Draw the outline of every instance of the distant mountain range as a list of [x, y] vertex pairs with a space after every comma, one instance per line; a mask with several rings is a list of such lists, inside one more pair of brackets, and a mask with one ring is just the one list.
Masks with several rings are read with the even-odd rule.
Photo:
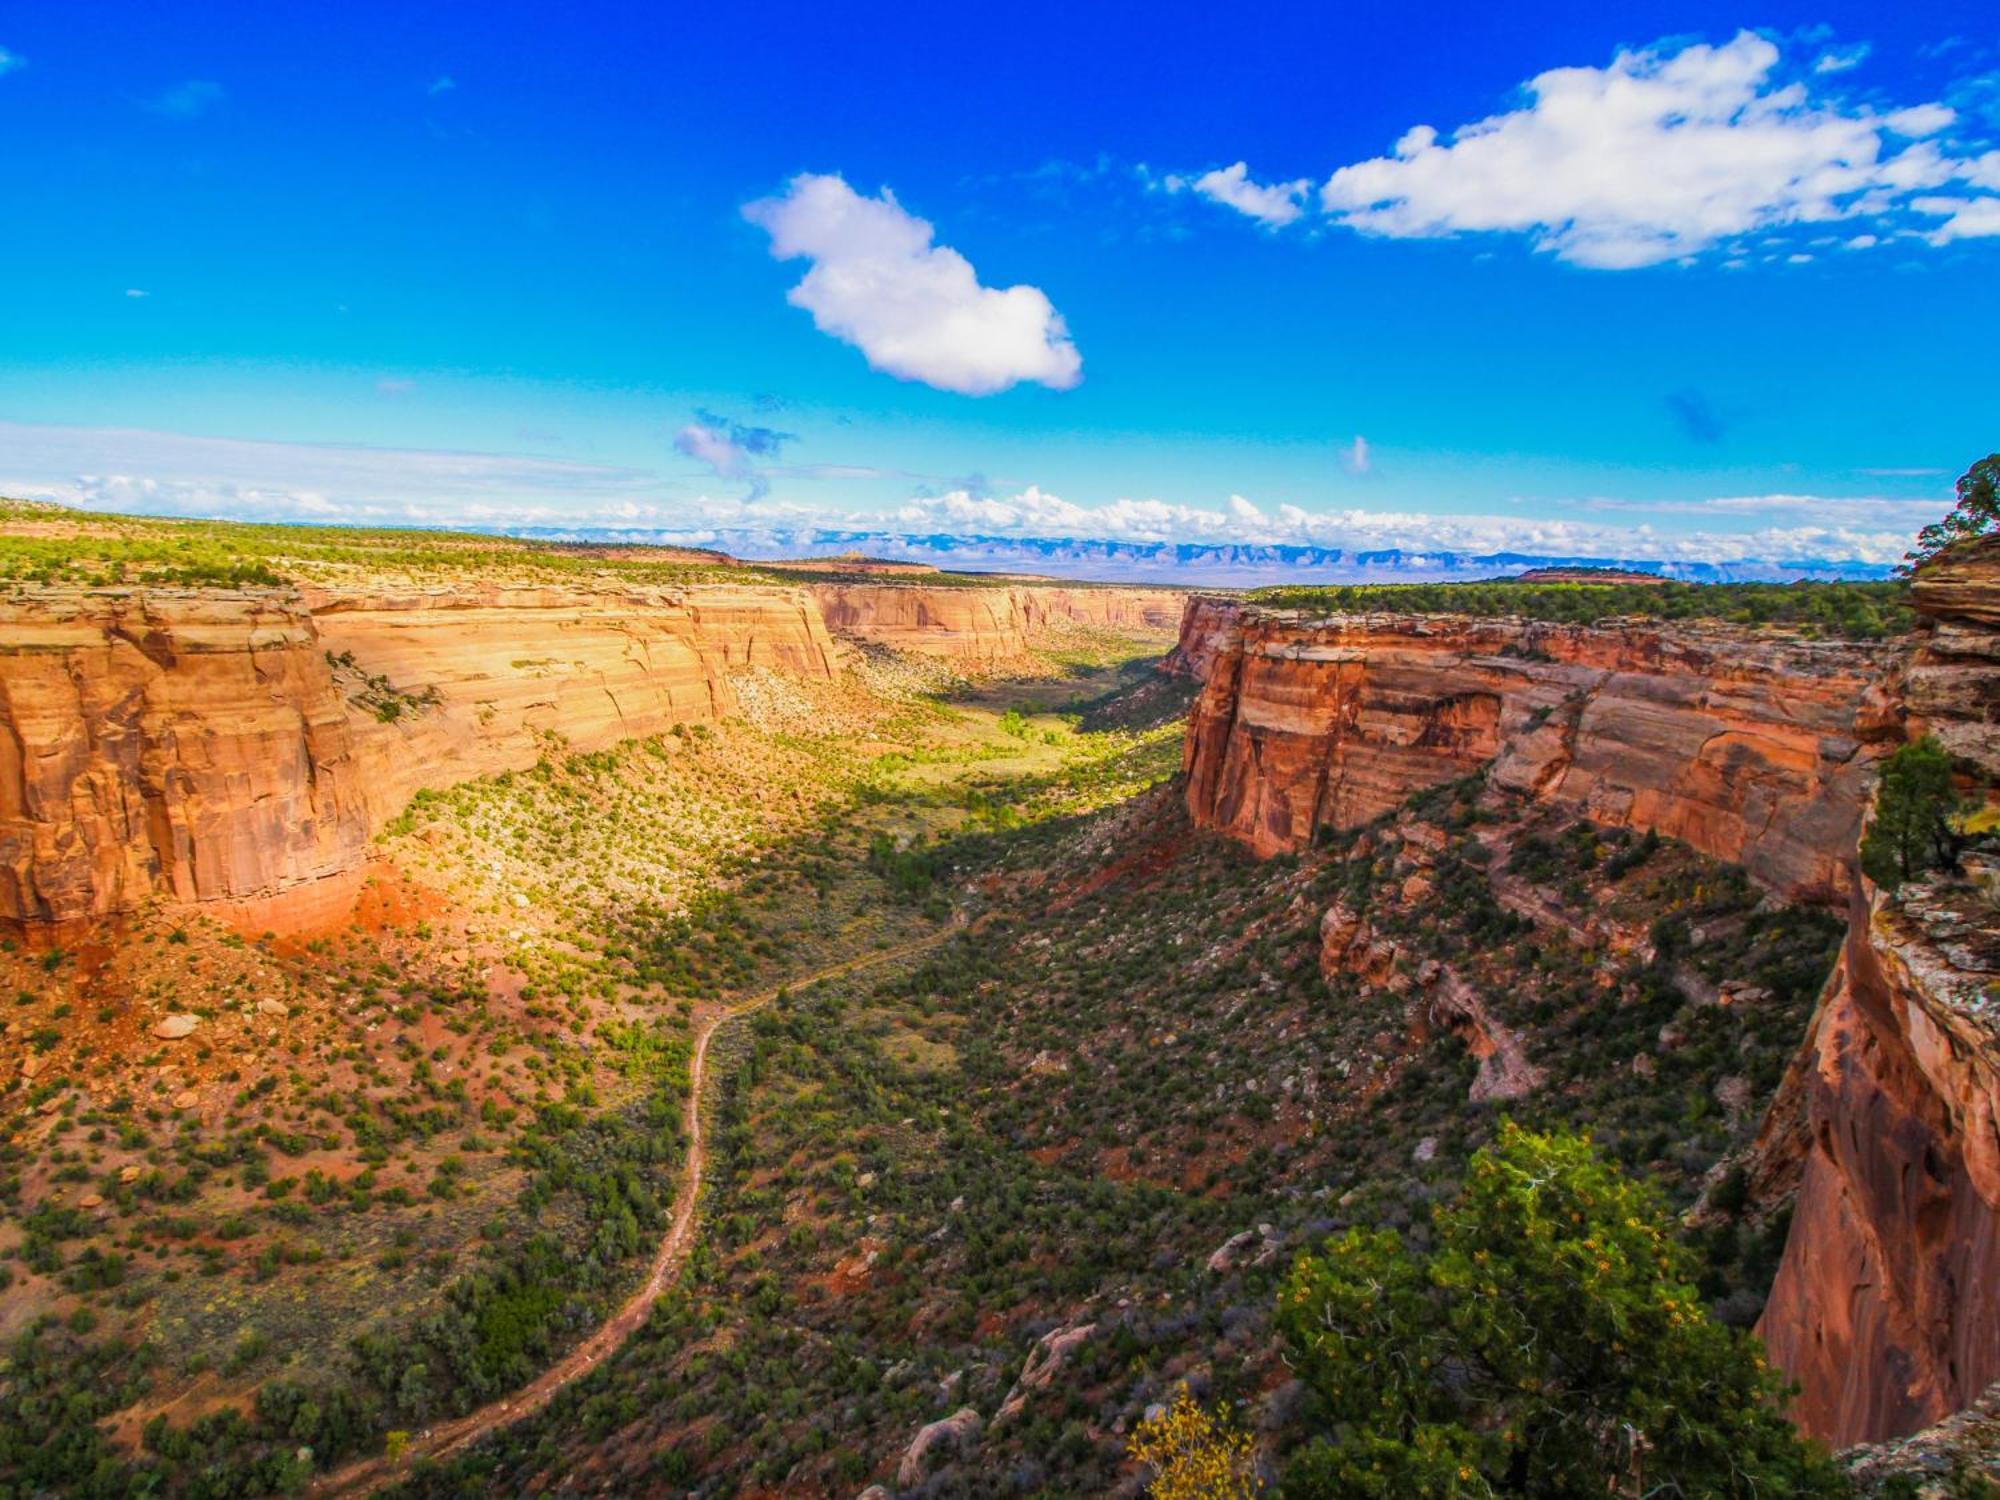
[[1540, 568], [1615, 568], [1687, 582], [1876, 580], [1891, 576], [1889, 565], [1826, 558], [1738, 559], [1722, 562], [1511, 552], [1476, 553], [1395, 548], [1359, 550], [1304, 545], [1140, 542], [1076, 538], [1032, 538], [797, 527], [690, 531], [542, 527], [507, 529], [507, 534], [544, 540], [712, 547], [747, 560], [779, 560], [857, 554], [967, 571], [1031, 573], [1080, 580], [1187, 585], [1254, 586], [1287, 582], [1354, 583], [1437, 582], [1492, 578]]

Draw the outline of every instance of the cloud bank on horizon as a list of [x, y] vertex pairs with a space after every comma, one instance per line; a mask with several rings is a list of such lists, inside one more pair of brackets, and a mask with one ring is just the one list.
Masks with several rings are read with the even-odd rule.
[[[1703, 255], [1760, 232], [1799, 226], [1847, 226], [1846, 248], [1865, 251], [1897, 237], [1937, 244], [2000, 234], [2000, 149], [1953, 149], [1942, 138], [1959, 122], [1958, 111], [1935, 99], [1893, 107], [1848, 101], [1836, 80], [1862, 60], [1853, 51], [1789, 60], [1777, 42], [1747, 29], [1723, 45], [1696, 43], [1619, 52], [1609, 65], [1555, 67], [1527, 81], [1521, 106], [1442, 132], [1428, 123], [1412, 124], [1389, 154], [1340, 166], [1317, 188], [1317, 207], [1328, 221], [1367, 234], [1410, 240], [1489, 232], [1526, 235], [1536, 249], [1582, 267], [1624, 271]], [[1275, 229], [1299, 221], [1314, 197], [1309, 179], [1259, 185], [1240, 160], [1227, 168], [1165, 178], [1168, 190], [1193, 192]]]
[[[836, 508], [772, 496], [759, 478], [744, 496], [673, 497], [656, 470], [514, 456], [250, 442], [155, 433], [38, 427], [0, 422], [0, 493], [114, 513], [395, 526], [447, 526], [561, 533], [655, 534], [691, 543], [724, 543], [753, 556], [789, 555], [823, 532], [830, 548], [852, 539], [972, 537], [1019, 542], [1101, 542], [1127, 545], [1525, 555], [1686, 563], [1845, 564], [1876, 571], [1900, 561], [1916, 531], [1946, 508], [1938, 497], [1836, 498], [1806, 494], [1727, 496], [1644, 503], [1588, 496], [1566, 504], [1562, 516], [1449, 513], [1357, 507], [1317, 510], [1230, 495], [1213, 508], [1138, 497], [1085, 506], [1031, 485], [1004, 496], [957, 487], [876, 507]], [[790, 436], [705, 413], [679, 435], [718, 476], [738, 478], [753, 449], [774, 453]]]

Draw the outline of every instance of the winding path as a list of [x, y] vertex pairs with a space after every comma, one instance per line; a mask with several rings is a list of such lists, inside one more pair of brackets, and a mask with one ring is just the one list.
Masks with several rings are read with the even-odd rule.
[[593, 1369], [643, 1323], [655, 1303], [675, 1284], [695, 1240], [698, 1202], [703, 1179], [704, 1149], [700, 1108], [709, 1044], [722, 1025], [766, 1006], [782, 992], [802, 990], [819, 982], [896, 960], [938, 945], [955, 930], [949, 928], [913, 941], [865, 955], [800, 976], [711, 1015], [701, 1026], [691, 1061], [685, 1119], [688, 1148], [678, 1183], [672, 1220], [642, 1284], [611, 1318], [526, 1386], [458, 1418], [434, 1425], [415, 1436], [399, 1460], [393, 1462], [385, 1455], [356, 1460], [320, 1476], [306, 1492], [320, 1497], [367, 1494], [396, 1478], [407, 1464], [420, 1458], [440, 1459], [542, 1408], [562, 1389]]

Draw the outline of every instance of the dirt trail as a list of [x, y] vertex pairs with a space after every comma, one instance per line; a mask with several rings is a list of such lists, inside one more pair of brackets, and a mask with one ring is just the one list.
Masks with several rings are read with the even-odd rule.
[[444, 1457], [541, 1408], [559, 1391], [594, 1368], [640, 1326], [660, 1297], [674, 1285], [695, 1239], [697, 1209], [705, 1161], [700, 1108], [709, 1044], [722, 1024], [756, 1011], [785, 991], [801, 990], [822, 981], [885, 963], [939, 945], [954, 928], [865, 955], [797, 977], [713, 1015], [701, 1026], [692, 1059], [685, 1122], [689, 1145], [676, 1192], [673, 1219], [657, 1250], [644, 1282], [610, 1319], [527, 1386], [460, 1417], [416, 1433], [402, 1458], [393, 1464], [385, 1455], [356, 1460], [317, 1478], [306, 1493], [325, 1496], [368, 1494], [396, 1477], [416, 1459]]

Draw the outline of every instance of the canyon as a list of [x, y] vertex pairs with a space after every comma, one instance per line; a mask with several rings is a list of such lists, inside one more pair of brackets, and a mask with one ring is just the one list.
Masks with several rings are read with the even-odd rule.
[[[774, 690], [826, 707], [886, 661], [899, 673], [989, 674], [1034, 656], [1061, 705], [1063, 652], [1116, 637], [1132, 652], [1174, 644], [1140, 691], [1159, 712], [1156, 778], [1183, 771], [1132, 808], [1089, 825], [1054, 912], [1181, 864], [1257, 888], [1271, 924], [1242, 980], [1260, 996], [1304, 982], [1276, 959], [1302, 924], [1318, 1004], [1410, 1006], [1408, 1027], [1356, 1019], [1348, 1038], [1390, 1079], [1388, 1038], [1468, 1059], [1462, 1083], [1431, 1093], [1466, 1118], [1591, 1087], [1513, 991], [1545, 981], [1431, 951], [1426, 933], [1474, 881], [1504, 913], [1589, 957], [1604, 1007], [1640, 1006], [1658, 908], [1594, 863], [1588, 888], [1521, 873], [1532, 845], [1602, 828], [1606, 857], [1649, 858], [1648, 831], [1688, 846], [1649, 869], [1663, 882], [1699, 855], [1738, 866], [1743, 911], [1813, 907], [1822, 945], [1755, 1077], [1721, 1077], [1739, 1145], [1796, 1045], [1797, 1055], [1741, 1165], [1780, 1245], [1760, 1329], [1774, 1363], [1799, 1384], [1798, 1424], [1836, 1446], [1901, 1438], [1975, 1404], [2000, 1373], [2000, 1040], [1989, 991], [2000, 979], [1992, 909], [2000, 865], [1974, 853], [1962, 878], [1878, 891], [1856, 865], [1881, 758], [1917, 735], [1935, 735], [1967, 768], [2000, 773], [2000, 546], [1966, 548], [1915, 582], [1918, 634], [1877, 643], [1641, 617], [1578, 625], [1509, 617], [1375, 613], [1318, 616], [1179, 591], [869, 576], [649, 584], [598, 579], [352, 577], [231, 586], [17, 582], [0, 600], [0, 917], [46, 947], [113, 919], [200, 913], [246, 935], [351, 929], [364, 891], [385, 875], [384, 832], [407, 874], [437, 866], [467, 827], [492, 831], [474, 797], [428, 828], [401, 816], [419, 795], [558, 761], [560, 778], [592, 777], [591, 754], [743, 721]], [[1345, 1065], [1295, 1063], [1304, 1013], [1241, 1060], [1278, 1114], [1345, 1107]], [[1616, 1061], [1620, 1078], [1650, 1077], [1685, 1037], [1762, 990], [1722, 970], [1690, 985], [1689, 1010]], [[524, 858], [494, 905], [510, 927], [552, 894]], [[1385, 870], [1372, 906], [1315, 884], [1338, 861]], [[1054, 1032], [1023, 1066], [1030, 1079], [1062, 1078]], [[1798, 1045], [1799, 1028], [1839, 927], [1848, 920], [1838, 959]], [[1457, 847], [1477, 817], [1489, 867]], [[1211, 936], [1188, 974], [1236, 949]], [[1000, 763], [1028, 744], [995, 725]], [[36, 1088], [45, 1064], [24, 1057], [21, 1085]], [[976, 818], [992, 813], [985, 787], [966, 800]]]
[[1020, 656], [1052, 631], [1169, 631], [1183, 597], [1172, 591], [934, 584], [693, 585], [675, 589], [594, 588], [481, 581], [427, 586], [372, 583], [226, 589], [18, 587], [0, 602], [0, 919], [58, 930], [132, 910], [154, 897], [199, 905], [250, 930], [304, 928], [339, 919], [351, 904], [372, 836], [420, 790], [532, 764], [552, 743], [586, 751], [735, 713], [734, 675], [749, 670], [831, 681], [856, 642], [990, 667]]

